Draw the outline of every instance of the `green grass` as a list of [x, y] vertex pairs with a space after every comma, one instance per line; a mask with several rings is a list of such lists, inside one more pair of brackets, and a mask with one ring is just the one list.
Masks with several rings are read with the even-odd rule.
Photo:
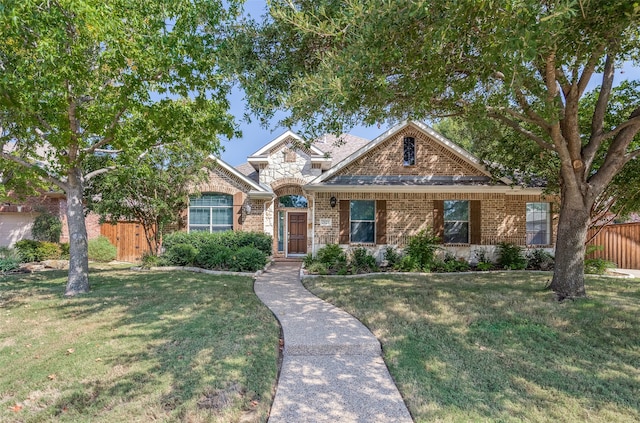
[[365, 323], [381, 341], [386, 362], [416, 422], [444, 421], [465, 421], [544, 422], [551, 421], [640, 422], [640, 280], [587, 277], [588, 299], [560, 304], [554, 301], [551, 293], [543, 289], [550, 276], [538, 273], [508, 272], [485, 274], [441, 274], [418, 277], [391, 275], [351, 279], [323, 278], [306, 280], [305, 284], [317, 295], [348, 311]]
[[275, 319], [254, 294], [252, 279], [246, 277], [205, 275], [183, 272], [133, 272], [104, 265], [91, 271], [91, 293], [71, 300], [63, 297], [66, 274], [60, 271], [0, 277], [0, 421], [38, 422], [42, 421], [105, 422], [134, 422], [163, 421], [211, 422], [266, 421], [276, 383], [279, 328]]

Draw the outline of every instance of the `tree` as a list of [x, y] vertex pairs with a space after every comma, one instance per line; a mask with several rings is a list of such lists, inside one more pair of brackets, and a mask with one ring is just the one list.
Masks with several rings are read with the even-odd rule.
[[[208, 153], [197, 149], [187, 141], [151, 150], [133, 165], [122, 165], [113, 171], [98, 176], [91, 181], [85, 192], [85, 196], [88, 209], [100, 215], [102, 221], [116, 223], [121, 220], [134, 220], [140, 223], [144, 230], [147, 244], [152, 254], [157, 255], [161, 244], [162, 235], [167, 227], [180, 224], [182, 218], [182, 214], [189, 204], [188, 198], [194, 186], [206, 176], [205, 167]], [[98, 161], [98, 167], [104, 167], [111, 158], [106, 157]]]
[[218, 135], [230, 136], [233, 132], [232, 119], [227, 113], [226, 95], [228, 87], [220, 73], [216, 57], [224, 32], [224, 22], [236, 9], [224, 10], [222, 1], [200, 0], [147, 1], [127, 0], [103, 1], [99, 0], [6, 0], [0, 7], [0, 70], [0, 157], [3, 161], [0, 170], [19, 165], [66, 192], [67, 216], [70, 238], [70, 262], [66, 296], [89, 291], [88, 274], [87, 238], [82, 198], [85, 185], [94, 177], [111, 169], [104, 168], [85, 173], [83, 165], [95, 154], [119, 155], [131, 164], [150, 147], [187, 139], [205, 149], [215, 150], [219, 147]]
[[[423, 119], [451, 115], [486, 116], [512, 128], [559, 162], [558, 179], [560, 184], [561, 202], [556, 249], [556, 265], [551, 286], [559, 299], [584, 297], [584, 244], [592, 205], [622, 168], [640, 152], [628, 147], [640, 128], [640, 106], [634, 103], [628, 116], [612, 129], [604, 125], [616, 68], [626, 60], [638, 60], [640, 3], [626, 0], [535, 0], [496, 2], [489, 0], [405, 0], [390, 2], [379, 0], [318, 1], [273, 0], [270, 4], [271, 18], [260, 24], [246, 23], [239, 32], [230, 61], [240, 67], [241, 79], [252, 109], [268, 119], [277, 109], [289, 110], [284, 125], [298, 124], [312, 135], [324, 132], [340, 133], [356, 124], [370, 124], [407, 119]], [[579, 122], [580, 100], [596, 72], [601, 72], [597, 102], [587, 133], [581, 133]], [[603, 157], [601, 167], [593, 168], [597, 156]]]

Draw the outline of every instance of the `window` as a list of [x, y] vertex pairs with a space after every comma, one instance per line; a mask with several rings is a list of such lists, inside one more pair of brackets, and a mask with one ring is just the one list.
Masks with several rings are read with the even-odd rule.
[[231, 195], [219, 194], [204, 194], [199, 197], [191, 197], [189, 211], [189, 231], [220, 232], [218, 231], [233, 230], [233, 198]]
[[405, 166], [410, 166], [415, 165], [415, 139], [412, 137], [405, 137], [403, 144], [403, 153], [404, 151], [403, 164]]
[[287, 196], [282, 196], [278, 198], [279, 204], [280, 207], [301, 208], [308, 208], [308, 201], [304, 196], [300, 195], [285, 195]]
[[279, 211], [278, 214], [278, 252], [284, 252], [285, 229], [285, 212], [283, 211]]
[[550, 203], [526, 203], [526, 245], [550, 245], [551, 223]]
[[375, 243], [375, 200], [352, 200], [350, 203], [350, 243]]
[[469, 202], [465, 200], [451, 200], [447, 201], [444, 201], [444, 232], [443, 243], [469, 243]]

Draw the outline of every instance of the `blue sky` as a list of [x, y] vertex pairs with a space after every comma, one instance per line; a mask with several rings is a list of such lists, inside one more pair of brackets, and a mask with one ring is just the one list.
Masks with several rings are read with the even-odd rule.
[[[243, 92], [235, 87], [230, 96], [231, 114], [234, 115], [241, 131], [243, 136], [227, 140], [222, 140], [224, 150], [221, 154], [222, 159], [233, 166], [246, 162], [246, 158], [260, 148], [280, 135], [288, 129], [277, 125], [279, 124], [275, 118], [269, 128], [263, 128], [255, 117], [250, 124], [243, 118], [247, 111]], [[347, 132], [368, 139], [373, 139], [390, 128], [384, 126], [372, 126], [368, 127], [363, 126], [353, 128]], [[245, 12], [254, 18], [258, 18], [266, 13], [266, 0], [245, 0]], [[615, 81], [619, 83], [623, 80], [640, 80], [640, 68], [634, 67], [629, 63], [616, 72]], [[591, 89], [597, 85], [598, 75], [594, 75], [591, 81]]]

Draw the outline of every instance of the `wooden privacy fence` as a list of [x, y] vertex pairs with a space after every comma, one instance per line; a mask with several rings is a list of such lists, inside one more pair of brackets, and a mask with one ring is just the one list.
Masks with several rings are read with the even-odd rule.
[[120, 261], [133, 262], [141, 260], [143, 254], [149, 250], [142, 225], [135, 222], [119, 222], [116, 224], [105, 223], [100, 226], [101, 235], [106, 236], [117, 249], [117, 255], [116, 259]]
[[[614, 262], [619, 268], [636, 269], [640, 269], [640, 223], [636, 223], [616, 224], [604, 226], [600, 232], [587, 245], [599, 245], [605, 248], [600, 251], [596, 251], [588, 256], [591, 258], [602, 258]], [[599, 228], [589, 230], [589, 237], [590, 239]]]

